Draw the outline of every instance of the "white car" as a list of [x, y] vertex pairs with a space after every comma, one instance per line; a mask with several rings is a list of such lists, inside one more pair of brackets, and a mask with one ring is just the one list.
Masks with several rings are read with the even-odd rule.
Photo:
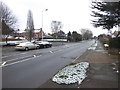
[[14, 44], [14, 46], [17, 45], [18, 45], [23, 42], [22, 40], [20, 41], [9, 41], [8, 40], [7, 45], [9, 45], [13, 46]]
[[47, 41], [35, 41], [34, 43], [39, 45], [40, 49], [41, 48], [47, 47], [45, 48], [50, 47], [53, 46], [51, 45], [53, 44]]
[[104, 47], [108, 48], [110, 46], [108, 44], [104, 44]]
[[36, 44], [31, 42], [23, 42], [25, 43], [20, 43], [20, 44], [15, 46], [15, 49], [18, 50], [27, 50], [25, 51], [32, 49], [39, 49], [39, 45]]

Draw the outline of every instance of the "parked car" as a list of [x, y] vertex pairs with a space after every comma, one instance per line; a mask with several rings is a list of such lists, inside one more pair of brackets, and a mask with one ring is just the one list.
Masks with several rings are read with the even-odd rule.
[[39, 45], [40, 48], [43, 48], [52, 47], [52, 43], [51, 43], [47, 41], [34, 41], [34, 43]]
[[23, 42], [22, 40], [20, 41], [9, 41], [8, 40], [7, 45], [13, 46], [18, 45]]
[[31, 42], [22, 42], [24, 43], [20, 43], [20, 44], [15, 46], [15, 49], [18, 50], [27, 50], [25, 51], [32, 49], [39, 49], [39, 45], [36, 44]]

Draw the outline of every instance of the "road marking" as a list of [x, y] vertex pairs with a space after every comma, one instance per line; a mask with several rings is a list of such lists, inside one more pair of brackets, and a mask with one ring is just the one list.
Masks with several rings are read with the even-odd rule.
[[13, 55], [3, 56], [1, 57], [4, 58], [17, 55], [22, 54], [26, 54], [28, 52], [23, 52], [25, 53], [18, 53]]
[[6, 64], [6, 62], [4, 62], [0, 65], [2, 66]]
[[80, 56], [77, 56], [72, 62], [72, 63], [76, 61]]
[[[14, 55], [3, 56], [2, 58], [4, 58], [17, 55], [18, 54], [14, 54]], [[19, 52], [19, 54], [20, 54], [20, 53]]]
[[17, 58], [9, 60], [6, 60], [6, 62], [14, 61], [17, 60], [26, 58], [27, 57], [23, 57], [21, 58]]
[[32, 55], [35, 57], [36, 57], [36, 55]]
[[53, 53], [53, 51], [50, 51], [50, 53]]
[[4, 67], [12, 65], [23, 62], [27, 61], [34, 58], [34, 57], [27, 59], [15, 62], [8, 64], [7, 64], [1, 67]]
[[[20, 58], [16, 58], [9, 60], [4, 60], [7, 62], [13, 61], [26, 58], [31, 56], [27, 56], [25, 57]], [[34, 55], [33, 54], [33, 56], [34, 56]]]
[[114, 70], [117, 68], [112, 68]]
[[[14, 61], [22, 58], [16, 58], [14, 59], [8, 60], [4, 60], [7, 62]], [[24, 58], [24, 57], [23, 56], [23, 58]]]
[[24, 53], [19, 53], [22, 54], [26, 54], [28, 52]]
[[[19, 61], [8, 64], [2, 66], [3, 67], [4, 67], [16, 64], [20, 63], [31, 60], [35, 60], [33, 58], [36, 58], [34, 57], [30, 58]], [[43, 56], [41, 55], [37, 56], [35, 56], [38, 57]], [[0, 67], [1, 67], [1, 66], [0, 66]]]
[[116, 72], [119, 73], [118, 69]]
[[48, 52], [53, 53], [63, 51], [60, 49], [57, 50], [51, 51]]
[[[7, 62], [3, 62], [0, 66], [1, 67], [5, 65], [6, 63]], [[1, 62], [0, 61], [0, 63], [1, 63]]]

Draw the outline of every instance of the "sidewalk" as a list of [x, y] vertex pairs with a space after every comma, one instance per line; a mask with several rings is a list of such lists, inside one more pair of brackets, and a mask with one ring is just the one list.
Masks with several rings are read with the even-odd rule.
[[118, 62], [118, 58], [116, 57], [114, 57], [110, 55], [105, 51], [99, 41], [97, 44], [97, 46], [95, 50], [88, 50], [74, 62], [72, 63], [78, 63], [82, 61], [86, 61], [90, 63], [90, 65], [89, 69], [87, 73], [87, 77], [79, 86], [76, 82], [76, 84], [66, 85], [60, 85], [56, 83], [52, 82], [51, 78], [50, 80], [49, 80], [41, 86], [38, 88], [118, 88], [118, 74], [117, 70], [118, 70], [117, 64]]

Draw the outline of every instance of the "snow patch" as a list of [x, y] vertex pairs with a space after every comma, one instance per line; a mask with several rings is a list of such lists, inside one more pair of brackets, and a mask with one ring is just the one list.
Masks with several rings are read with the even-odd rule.
[[95, 50], [97, 48], [95, 47], [92, 47], [88, 48], [88, 50]]
[[96, 42], [93, 46], [93, 47], [97, 47], [97, 43]]
[[95, 44], [88, 48], [88, 50], [95, 50], [97, 46], [97, 43], [95, 43]]
[[52, 79], [52, 81], [57, 83], [60, 84], [70, 84], [78, 82], [78, 84], [82, 84], [80, 83], [88, 76], [86, 74], [87, 70], [85, 70], [89, 67], [89, 63], [87, 62], [82, 62], [72, 65], [67, 66], [58, 72]]

